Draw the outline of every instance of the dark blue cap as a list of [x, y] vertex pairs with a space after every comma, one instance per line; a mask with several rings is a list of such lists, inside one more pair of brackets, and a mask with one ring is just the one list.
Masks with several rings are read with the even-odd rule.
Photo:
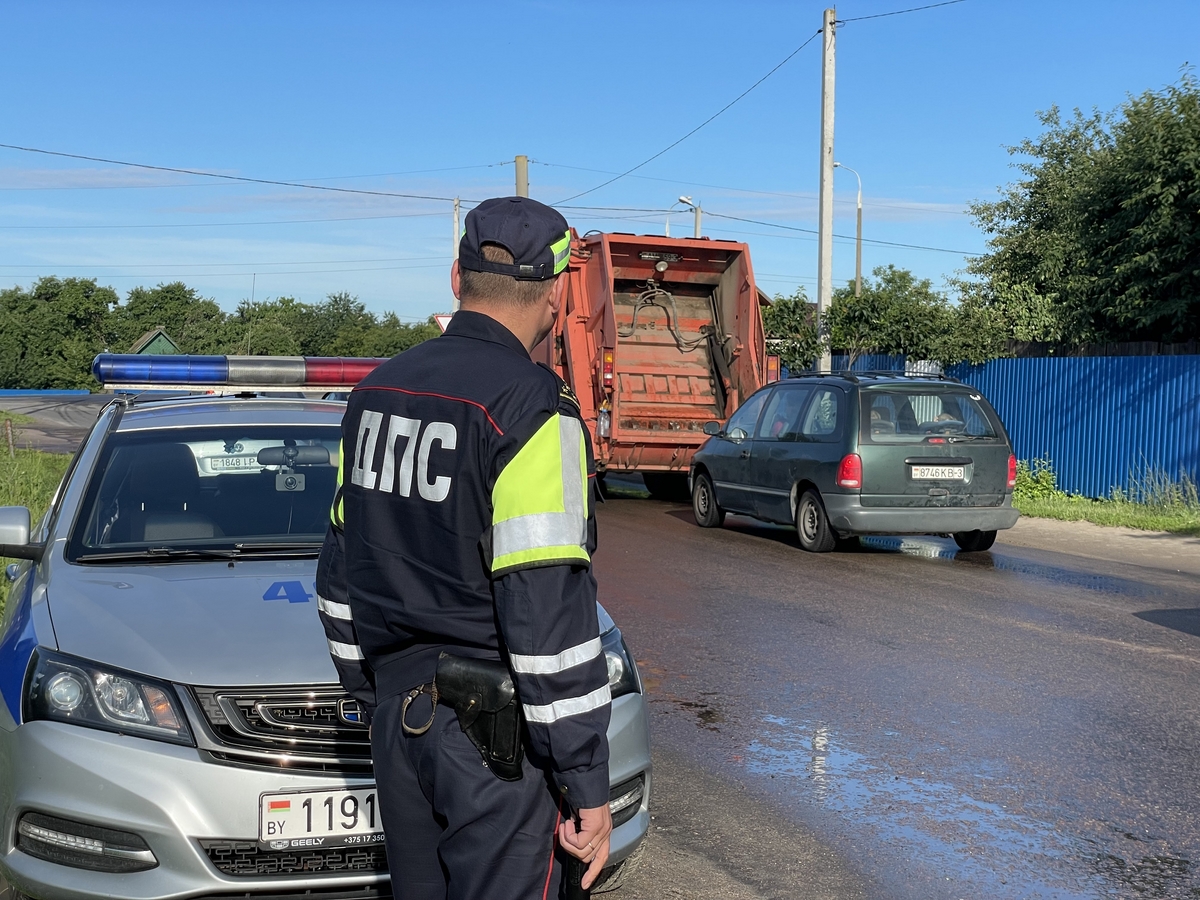
[[[570, 230], [565, 218], [549, 206], [525, 197], [505, 197], [486, 200], [467, 214], [459, 249], [459, 267], [470, 271], [494, 273], [511, 276], [519, 280], [549, 280], [567, 268], [570, 250]], [[500, 245], [512, 254], [514, 262], [510, 264], [489, 261], [483, 257], [482, 246], [488, 243]]]

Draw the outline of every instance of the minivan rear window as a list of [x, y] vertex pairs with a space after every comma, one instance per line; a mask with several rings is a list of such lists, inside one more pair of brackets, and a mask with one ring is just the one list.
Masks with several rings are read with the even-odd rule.
[[996, 439], [999, 435], [996, 422], [978, 394], [966, 389], [937, 386], [910, 387], [884, 388], [861, 391], [861, 440], [868, 443], [883, 444], [919, 443], [935, 436], [956, 436], [973, 439]]

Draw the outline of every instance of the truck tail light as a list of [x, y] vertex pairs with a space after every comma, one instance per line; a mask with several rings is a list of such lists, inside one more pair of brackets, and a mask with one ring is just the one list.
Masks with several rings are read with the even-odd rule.
[[1010, 454], [1008, 461], [1008, 474], [1007, 485], [1009, 489], [1013, 489], [1015, 487], [1017, 478], [1017, 460], [1015, 455]]
[[614, 362], [614, 354], [612, 350], [604, 350], [602, 360], [602, 373], [603, 387], [607, 389], [611, 389], [613, 384]]
[[861, 489], [863, 474], [861, 457], [857, 454], [847, 454], [841, 461], [838, 469], [836, 482], [840, 487], [854, 489]]

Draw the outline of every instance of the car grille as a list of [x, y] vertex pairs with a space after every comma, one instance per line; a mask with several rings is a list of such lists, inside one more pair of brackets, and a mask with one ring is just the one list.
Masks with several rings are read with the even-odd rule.
[[192, 688], [193, 693], [207, 725], [208, 740], [202, 741], [202, 747], [215, 761], [233, 764], [275, 767], [331, 773], [369, 775], [371, 770], [370, 747], [367, 727], [352, 720], [362, 717], [356, 703], [336, 684], [301, 688], [268, 688], [256, 689]]
[[257, 891], [214, 894], [193, 898], [193, 900], [392, 900], [393, 896], [389, 883], [359, 887], [346, 887], [330, 889], [305, 889], [293, 891], [275, 891], [265, 892]]
[[317, 850], [264, 850], [254, 841], [212, 840], [201, 840], [200, 845], [214, 866], [225, 875], [247, 877], [255, 876], [360, 874], [387, 873], [386, 852], [382, 846], [333, 848]]

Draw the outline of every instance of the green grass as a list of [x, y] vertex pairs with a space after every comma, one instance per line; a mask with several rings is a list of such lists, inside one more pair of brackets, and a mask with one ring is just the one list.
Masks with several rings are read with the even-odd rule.
[[34, 424], [36, 419], [27, 415], [0, 409], [0, 424], [6, 419], [12, 420], [14, 426]]
[[1013, 503], [1024, 516], [1051, 518], [1066, 521], [1086, 521], [1103, 526], [1114, 526], [1200, 536], [1200, 502], [1196, 482], [1183, 472], [1177, 480], [1153, 466], [1144, 466], [1141, 471], [1131, 473], [1130, 488], [1126, 491], [1114, 489], [1109, 499], [1093, 499], [1067, 493], [1059, 489], [1051, 461], [1046, 458], [1019, 462], [1017, 484], [1014, 489]]
[[6, 448], [0, 447], [0, 506], [24, 506], [30, 509], [32, 522], [36, 524], [44, 513], [65, 471], [70, 459], [68, 455], [46, 453], [34, 450], [17, 450], [15, 457], [10, 457]]

